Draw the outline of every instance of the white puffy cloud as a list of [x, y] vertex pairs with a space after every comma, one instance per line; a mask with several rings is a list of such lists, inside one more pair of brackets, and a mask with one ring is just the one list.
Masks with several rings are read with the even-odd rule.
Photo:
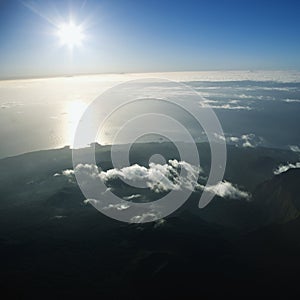
[[[136, 182], [144, 183], [152, 190], [158, 193], [173, 190], [179, 190], [183, 188], [193, 190], [193, 186], [192, 182], [197, 182], [198, 177], [202, 170], [200, 167], [195, 167], [185, 161], [169, 160], [167, 164], [162, 165], [153, 163], [150, 163], [148, 168], [137, 164], [119, 169], [110, 169], [106, 171], [100, 171], [99, 173], [97, 166], [86, 164], [80, 164], [76, 166], [75, 171], [69, 169], [62, 171], [62, 175], [69, 177], [73, 177], [75, 172], [83, 173], [89, 177], [94, 179], [98, 178], [105, 183], [118, 178], [125, 180], [130, 184]], [[127, 197], [128, 201], [130, 199], [139, 197], [141, 195], [132, 195]], [[184, 169], [186, 176], [180, 176], [180, 169]], [[55, 176], [61, 175], [56, 172]]]
[[93, 199], [86, 199], [82, 202], [85, 204], [92, 203], [92, 204], [96, 204], [97, 202], [97, 200]]
[[228, 137], [227, 136], [226, 141], [230, 143], [234, 143], [237, 147], [238, 146], [246, 148], [253, 148], [261, 144], [263, 140], [261, 137], [254, 136], [256, 135], [252, 133], [248, 133], [250, 134], [244, 134], [239, 137], [233, 136]]
[[228, 137], [229, 141], [234, 142], [235, 142], [235, 143], [239, 141], [239, 138], [237, 137], [229, 137], [229, 139]]
[[142, 223], [149, 222], [159, 219], [159, 218], [156, 213], [150, 212], [146, 213], [145, 213], [141, 215], [137, 215], [131, 218], [131, 222], [136, 223]]
[[277, 168], [274, 172], [275, 175], [277, 175], [287, 171], [290, 169], [300, 168], [300, 162], [296, 162], [295, 164], [289, 163], [285, 165], [281, 165], [277, 167]]
[[[69, 177], [73, 175], [74, 175], [74, 170], [70, 169], [67, 169], [62, 171], [62, 175], [67, 176], [65, 177]], [[59, 176], [59, 174], [57, 173], [55, 174], [53, 175], [55, 176]]]
[[[80, 172], [85, 172], [93, 179], [98, 178], [105, 183], [111, 180], [119, 178], [126, 180], [129, 184], [138, 181], [145, 183], [148, 188], [156, 193], [167, 192], [173, 190], [178, 190], [187, 189], [191, 191], [198, 190], [204, 190], [215, 194], [223, 198], [240, 199], [250, 199], [250, 195], [246, 192], [239, 189], [231, 183], [227, 181], [222, 181], [212, 186], [205, 186], [198, 183], [198, 177], [203, 171], [199, 166], [197, 167], [190, 164], [184, 161], [169, 160], [167, 164], [161, 165], [160, 164], [150, 163], [148, 168], [137, 164], [120, 169], [110, 169], [106, 171], [98, 172], [97, 166], [79, 164], [74, 170]], [[108, 206], [107, 209], [112, 209], [123, 210], [130, 207], [123, 204], [115, 206], [113, 205]], [[73, 170], [66, 170], [61, 173], [67, 177], [75, 175]], [[142, 196], [139, 194], [134, 194], [123, 198], [125, 200], [131, 200]], [[152, 216], [148, 215], [146, 216], [136, 216], [143, 220]], [[96, 201], [92, 199], [86, 199], [85, 203]], [[185, 170], [184, 174], [180, 174], [180, 170]]]
[[243, 141], [242, 146], [245, 147], [249, 147], [253, 148], [254, 147], [254, 143], [253, 145], [252, 140], [254, 139], [255, 135], [253, 134], [245, 134], [241, 136], [241, 138]]
[[214, 185], [210, 186], [197, 185], [197, 188], [203, 190], [213, 193], [223, 198], [237, 199], [241, 199], [250, 200], [251, 196], [250, 194], [245, 191], [240, 190], [239, 188], [235, 186], [231, 183], [227, 181], [220, 181], [220, 182]]
[[291, 145], [289, 146], [290, 150], [292, 150], [294, 152], [300, 152], [300, 150], [299, 146], [295, 145]]
[[245, 148], [248, 148], [246, 147], [250, 148], [254, 148], [254, 145], [252, 144], [251, 143], [249, 140], [245, 140], [247, 141], [243, 142], [242, 146]]
[[224, 135], [220, 135], [220, 134], [215, 133], [213, 134], [217, 141], [226, 141], [226, 137], [225, 139]]
[[[163, 165], [152, 163], [149, 164], [149, 168], [144, 167], [137, 164], [127, 167], [120, 169], [111, 169], [107, 171], [101, 171], [98, 176], [104, 182], [114, 179], [120, 178], [127, 181], [129, 184], [135, 182], [145, 183], [150, 189], [157, 193], [164, 192], [172, 190], [179, 190], [183, 188], [193, 190], [193, 182], [197, 182], [198, 177], [200, 172], [202, 171], [200, 167], [196, 167], [186, 162], [182, 161], [173, 160], [169, 160], [168, 163]], [[186, 170], [186, 176], [180, 176], [179, 170], [180, 168]]]

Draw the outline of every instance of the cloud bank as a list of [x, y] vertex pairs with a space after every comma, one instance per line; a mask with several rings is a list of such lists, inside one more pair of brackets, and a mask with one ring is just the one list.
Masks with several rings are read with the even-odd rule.
[[[196, 167], [184, 161], [170, 160], [166, 164], [162, 165], [153, 163], [150, 163], [148, 168], [137, 164], [119, 169], [116, 168], [98, 172], [97, 166], [79, 164], [75, 169], [75, 172], [82, 172], [94, 179], [98, 178], [106, 184], [118, 179], [126, 180], [127, 183], [134, 183], [138, 182], [143, 183], [151, 190], [156, 193], [168, 192], [172, 190], [181, 190], [186, 189], [192, 191], [202, 191], [204, 190], [215, 194], [222, 198], [239, 199], [249, 200], [251, 196], [246, 192], [239, 189], [238, 187], [227, 181], [223, 181], [219, 182], [215, 185], [209, 186], [204, 186], [198, 182], [198, 178], [203, 172], [200, 166]], [[69, 177], [74, 177], [74, 170], [63, 170], [62, 175]], [[139, 194], [134, 194], [123, 198], [125, 200], [131, 200], [142, 196]], [[114, 208], [120, 210], [127, 209], [127, 207], [107, 207], [108, 210]], [[181, 175], [180, 170], [185, 171]], [[93, 200], [86, 200], [86, 203], [91, 201]]]

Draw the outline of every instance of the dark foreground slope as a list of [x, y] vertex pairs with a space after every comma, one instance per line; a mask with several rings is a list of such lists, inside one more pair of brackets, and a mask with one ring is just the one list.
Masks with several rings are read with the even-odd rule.
[[[264, 149], [229, 149], [229, 158], [226, 179], [233, 181], [236, 177], [253, 195], [253, 202], [215, 198], [204, 214], [197, 208], [194, 194], [185, 206], [162, 222], [143, 224], [126, 224], [109, 219], [90, 206], [83, 204], [84, 198], [77, 186], [62, 176], [56, 177], [52, 175], [71, 167], [70, 149], [37, 152], [0, 161], [1, 178], [0, 229], [0, 287], [5, 299], [66, 299], [89, 298], [112, 299], [140, 299], [144, 298], [173, 299], [210, 297], [214, 298], [226, 295], [249, 296], [274, 296], [282, 292], [287, 300], [297, 289], [300, 273], [300, 220], [298, 216], [299, 203], [298, 188], [300, 180], [299, 168], [272, 177], [273, 169], [280, 163], [297, 159], [293, 153]], [[100, 148], [98, 154], [109, 169], [109, 149]], [[237, 161], [248, 168], [250, 174], [236, 174], [238, 168]], [[264, 163], [264, 169], [255, 177], [256, 171], [261, 168]], [[144, 160], [142, 154], [136, 161]], [[246, 185], [251, 176], [250, 185]]]

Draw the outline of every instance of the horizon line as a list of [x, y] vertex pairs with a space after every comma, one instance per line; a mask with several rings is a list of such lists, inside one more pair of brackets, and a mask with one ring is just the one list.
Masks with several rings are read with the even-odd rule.
[[201, 70], [167, 71], [157, 71], [135, 72], [79, 72], [72, 74], [68, 73], [60, 74], [61, 73], [46, 75], [28, 75], [8, 76], [0, 77], [0, 81], [26, 80], [43, 79], [60, 78], [75, 77], [86, 76], [109, 75], [130, 75], [137, 74], [170, 73], [190, 73], [213, 72], [250, 72], [248, 73], [257, 72], [300, 72], [300, 70], [296, 69], [205, 69]]

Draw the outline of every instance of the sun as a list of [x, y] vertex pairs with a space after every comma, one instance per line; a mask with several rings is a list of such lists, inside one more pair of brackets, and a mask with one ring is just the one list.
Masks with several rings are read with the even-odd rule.
[[76, 25], [74, 22], [70, 21], [69, 23], [64, 23], [59, 26], [57, 34], [59, 36], [61, 44], [70, 47], [68, 48], [73, 48], [74, 46], [78, 47], [81, 46], [82, 42], [84, 38], [84, 34], [81, 26], [80, 25]]

